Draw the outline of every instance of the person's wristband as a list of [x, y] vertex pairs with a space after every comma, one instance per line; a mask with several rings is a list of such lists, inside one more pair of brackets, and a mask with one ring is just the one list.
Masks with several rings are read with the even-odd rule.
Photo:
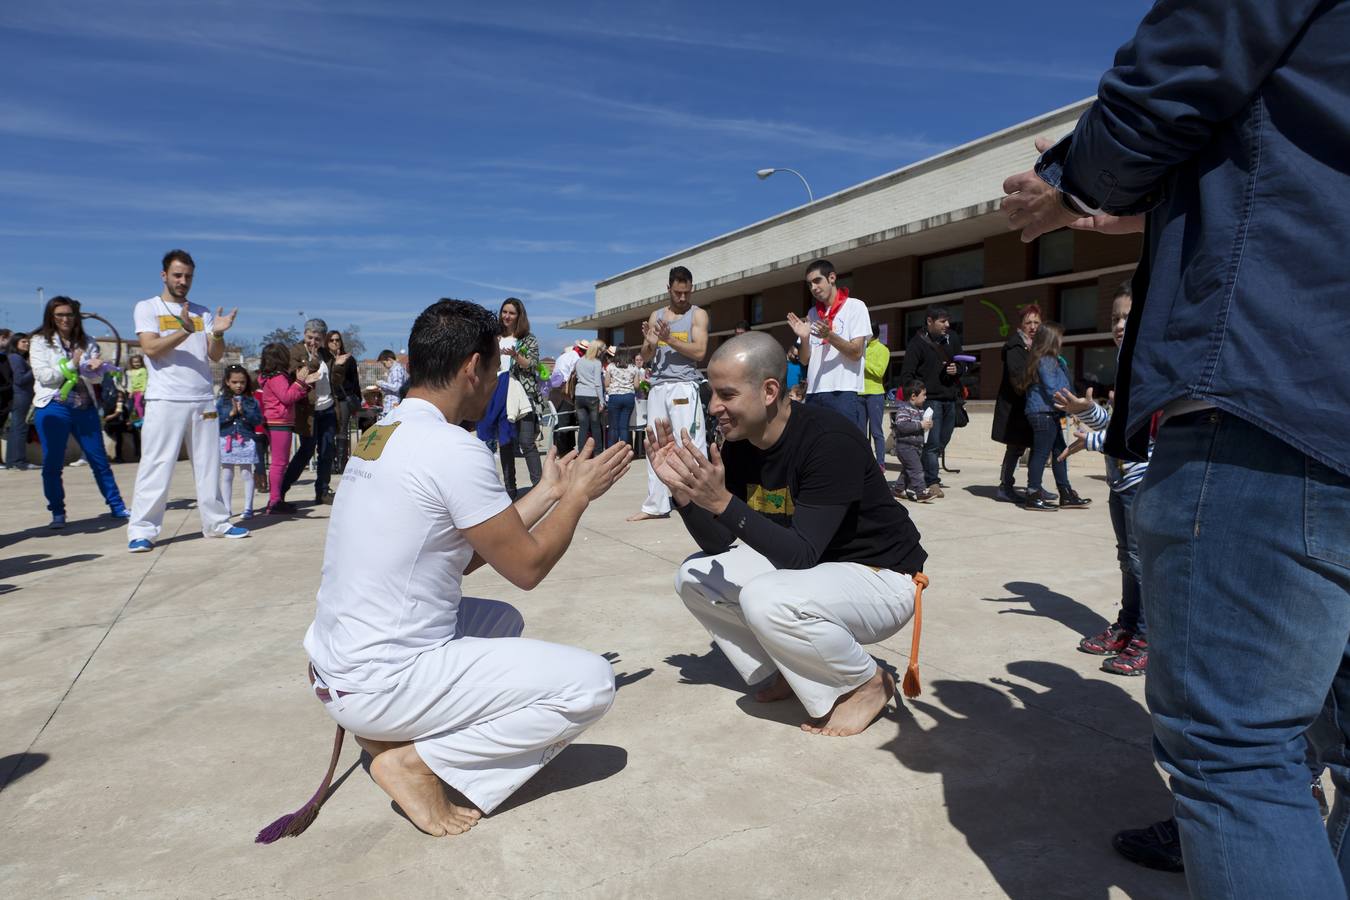
[[222, 332], [217, 332], [213, 330], [211, 334], [212, 339], [224, 342], [224, 336]]

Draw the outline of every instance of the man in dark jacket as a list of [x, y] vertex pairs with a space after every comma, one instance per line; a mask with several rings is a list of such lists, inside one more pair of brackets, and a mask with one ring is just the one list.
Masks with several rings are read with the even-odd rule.
[[1041, 325], [1041, 314], [1039, 306], [1032, 304], [1022, 308], [1019, 327], [1010, 334], [1001, 352], [1002, 374], [994, 411], [991, 438], [995, 441], [1006, 445], [1000, 476], [1000, 484], [996, 499], [1002, 502], [1019, 502], [1023, 499], [1015, 493], [1015, 473], [1019, 459], [1033, 443], [1030, 424], [1025, 414], [1025, 395], [1018, 387], [1026, 366], [1031, 342]]
[[939, 463], [942, 454], [951, 439], [956, 422], [958, 402], [961, 398], [960, 376], [964, 369], [963, 365], [954, 361], [953, 357], [961, 352], [960, 337], [950, 331], [950, 312], [946, 307], [935, 305], [927, 308], [925, 327], [917, 332], [907, 346], [901, 373], [901, 383], [907, 383], [918, 378], [927, 386], [927, 408], [933, 411], [933, 424], [925, 442], [923, 460], [925, 482], [933, 497], [942, 497]]
[[1340, 790], [1350, 790], [1344, 769], [1350, 697], [1350, 528], [1350, 372], [1344, 351], [1350, 327], [1344, 235], [1350, 232], [1350, 102], [1350, 0], [1159, 0], [1101, 81], [1098, 97], [1068, 138], [1046, 149], [1034, 170], [1008, 178], [1004, 206], [1025, 241], [1064, 225], [1104, 231], [1144, 230], [1145, 244], [1123, 342], [1107, 450], [1112, 456], [1142, 460], [1152, 431], [1156, 446], [1133, 510], [1141, 561], [1151, 649], [1147, 692], [1158, 760], [1171, 777], [1189, 888], [1196, 897], [1345, 897], [1348, 866], [1339, 865], [1350, 806], [1339, 801], [1325, 831], [1308, 785], [1305, 733], [1327, 708], [1337, 733], [1333, 742], [1316, 741]]

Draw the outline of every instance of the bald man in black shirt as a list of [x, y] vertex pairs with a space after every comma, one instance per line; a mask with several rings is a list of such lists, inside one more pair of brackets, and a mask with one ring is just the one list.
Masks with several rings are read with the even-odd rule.
[[915, 576], [927, 559], [914, 524], [893, 497], [865, 439], [855, 425], [833, 411], [790, 402], [785, 392], [786, 356], [776, 340], [760, 331], [726, 341], [714, 354], [707, 373], [714, 393], [709, 412], [717, 418], [727, 442], [705, 458], [673, 440], [668, 423], [654, 422], [648, 452], [657, 475], [671, 491], [674, 505], [703, 552], [684, 561], [676, 577], [677, 592], [749, 685], [767, 682], [754, 696], [765, 703], [797, 695], [810, 716], [802, 730], [833, 736], [855, 735], [867, 728], [894, 694], [894, 681], [862, 647], [894, 636], [914, 615]]

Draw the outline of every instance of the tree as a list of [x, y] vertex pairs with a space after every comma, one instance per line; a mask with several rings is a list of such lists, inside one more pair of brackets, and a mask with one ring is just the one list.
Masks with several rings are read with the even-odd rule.
[[359, 360], [365, 355], [366, 345], [361, 337], [359, 324], [349, 324], [346, 328], [341, 330], [344, 349], [354, 358]]
[[301, 335], [297, 326], [278, 327], [267, 333], [260, 339], [260, 343], [263, 347], [270, 343], [281, 343], [290, 346], [299, 343], [301, 339]]

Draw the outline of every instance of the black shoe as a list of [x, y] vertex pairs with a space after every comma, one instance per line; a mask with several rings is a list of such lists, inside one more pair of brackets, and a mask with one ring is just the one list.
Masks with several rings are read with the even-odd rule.
[[1020, 495], [1013, 489], [1008, 489], [1000, 487], [997, 492], [995, 497], [996, 501], [1001, 502], [1019, 504], [1025, 502], [1025, 495]]
[[1029, 495], [1027, 500], [1023, 505], [1023, 509], [1043, 511], [1056, 511], [1059, 507], [1053, 503], [1046, 500], [1040, 497], [1032, 497]]
[[1067, 488], [1061, 488], [1061, 496], [1059, 500], [1059, 507], [1069, 509], [1082, 508], [1086, 508], [1090, 505], [1092, 501], [1081, 497], [1074, 490]]
[[1141, 829], [1124, 830], [1118, 833], [1112, 839], [1113, 846], [1120, 854], [1133, 863], [1156, 870], [1179, 873], [1184, 871], [1181, 845], [1175, 819], [1170, 818]]

